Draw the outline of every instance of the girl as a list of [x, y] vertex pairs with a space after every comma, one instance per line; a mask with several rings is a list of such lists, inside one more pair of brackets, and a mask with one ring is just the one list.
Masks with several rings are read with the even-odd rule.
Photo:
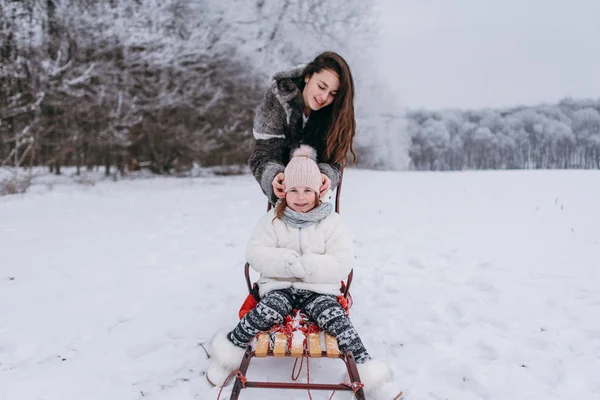
[[259, 331], [268, 331], [274, 324], [282, 323], [292, 309], [300, 309], [320, 327], [337, 338], [341, 351], [351, 351], [357, 363], [366, 396], [379, 396], [375, 390], [379, 389], [382, 397], [374, 397], [390, 400], [395, 397], [381, 391], [382, 384], [391, 380], [391, 371], [387, 364], [377, 360], [372, 360], [346, 313], [337, 301], [340, 281], [347, 277], [353, 266], [354, 257], [351, 237], [338, 214], [332, 211], [332, 203], [322, 203], [318, 196], [322, 183], [320, 169], [316, 162], [316, 151], [308, 146], [303, 145], [294, 152], [291, 160], [285, 169], [285, 197], [259, 221], [251, 236], [247, 248], [247, 260], [254, 269], [261, 273], [258, 283], [261, 300], [256, 307], [243, 317], [235, 328], [227, 334], [216, 334], [212, 342], [214, 358], [207, 372], [207, 379], [214, 385], [219, 385], [239, 366], [246, 347]]
[[249, 161], [251, 171], [272, 204], [286, 197], [283, 172], [292, 150], [297, 148], [301, 144], [308, 144], [316, 150], [318, 159], [324, 162], [319, 163], [321, 184], [318, 190], [319, 198], [323, 197], [329, 189], [335, 189], [339, 183], [340, 167], [346, 164], [349, 150], [356, 159], [352, 144], [356, 128], [353, 103], [354, 97], [354, 85], [352, 75], [346, 61], [339, 55], [333, 52], [324, 52], [304, 67], [275, 74], [262, 103], [256, 110], [253, 131], [255, 146]]

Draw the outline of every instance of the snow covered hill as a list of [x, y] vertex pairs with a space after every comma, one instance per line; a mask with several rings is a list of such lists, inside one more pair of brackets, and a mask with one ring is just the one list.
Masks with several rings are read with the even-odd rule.
[[[344, 182], [341, 213], [355, 236], [357, 263], [352, 291], [355, 302], [351, 316], [371, 355], [387, 359], [394, 367], [399, 385], [410, 400], [538, 400], [566, 399], [591, 400], [600, 398], [600, 176], [600, 171], [520, 171], [441, 173], [348, 171]], [[56, 184], [52, 190], [0, 198], [0, 400], [216, 399], [202, 375], [209, 362], [200, 343], [208, 340], [216, 329], [231, 329], [237, 321], [237, 311], [246, 294], [242, 271], [246, 242], [266, 203], [252, 176], [171, 179], [162, 178], [100, 183], [94, 186]], [[292, 359], [255, 360], [250, 378], [290, 379]], [[311, 381], [336, 381], [344, 366], [338, 361], [312, 360]], [[281, 392], [248, 389], [242, 399], [308, 399], [306, 391]], [[314, 399], [329, 399], [330, 392], [312, 392]]]

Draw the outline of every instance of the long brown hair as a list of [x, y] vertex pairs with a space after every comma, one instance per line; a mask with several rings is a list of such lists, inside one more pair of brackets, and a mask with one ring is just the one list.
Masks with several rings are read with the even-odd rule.
[[340, 81], [340, 85], [331, 107], [329, 122], [327, 134], [325, 155], [329, 163], [341, 163], [344, 167], [348, 162], [348, 152], [350, 151], [353, 157], [352, 164], [356, 161], [357, 157], [354, 151], [353, 144], [356, 128], [356, 124], [354, 112], [354, 83], [350, 69], [346, 61], [339, 54], [329, 51], [321, 54], [305, 67], [303, 71], [303, 76], [307, 75], [312, 76], [313, 73], [317, 73], [325, 69], [332, 71], [337, 75]]
[[281, 218], [287, 206], [287, 203], [285, 198], [283, 198], [278, 201], [275, 206], [274, 216], [273, 221], [278, 218]]

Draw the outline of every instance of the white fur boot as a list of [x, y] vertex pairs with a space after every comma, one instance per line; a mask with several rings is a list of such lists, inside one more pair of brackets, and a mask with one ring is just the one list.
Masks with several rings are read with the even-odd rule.
[[361, 381], [364, 385], [364, 391], [367, 399], [378, 400], [396, 400], [400, 398], [400, 390], [395, 385], [393, 378], [393, 372], [389, 365], [383, 361], [373, 359], [361, 364], [357, 364], [357, 366]]
[[238, 368], [246, 350], [236, 346], [227, 339], [226, 333], [222, 332], [217, 332], [214, 336], [211, 343], [212, 351], [212, 361], [206, 373], [206, 376], [209, 382], [214, 386], [221, 386], [227, 384], [225, 381], [232, 371]]

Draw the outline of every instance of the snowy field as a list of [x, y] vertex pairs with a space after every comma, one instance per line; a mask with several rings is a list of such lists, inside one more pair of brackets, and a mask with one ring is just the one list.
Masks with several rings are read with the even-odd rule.
[[[345, 177], [341, 213], [355, 236], [357, 262], [352, 292], [355, 302], [351, 316], [372, 356], [387, 359], [395, 370], [397, 381], [409, 400], [507, 400], [600, 399], [600, 171], [526, 171], [443, 173], [400, 173], [349, 170]], [[251, 175], [242, 176], [169, 179], [161, 178], [98, 183], [94, 186], [61, 183], [23, 195], [0, 197], [0, 400], [217, 399], [202, 374], [209, 363], [200, 342], [208, 341], [215, 330], [233, 328], [239, 307], [246, 295], [242, 269], [246, 242], [253, 226], [265, 210], [265, 201]], [[290, 379], [292, 359], [255, 360], [248, 378]], [[310, 360], [311, 381], [337, 381], [344, 365], [338, 360]], [[307, 391], [269, 391], [248, 388], [241, 399], [308, 399]], [[328, 399], [331, 393], [312, 391], [313, 399]], [[334, 399], [349, 399], [349, 394], [335, 394]]]

